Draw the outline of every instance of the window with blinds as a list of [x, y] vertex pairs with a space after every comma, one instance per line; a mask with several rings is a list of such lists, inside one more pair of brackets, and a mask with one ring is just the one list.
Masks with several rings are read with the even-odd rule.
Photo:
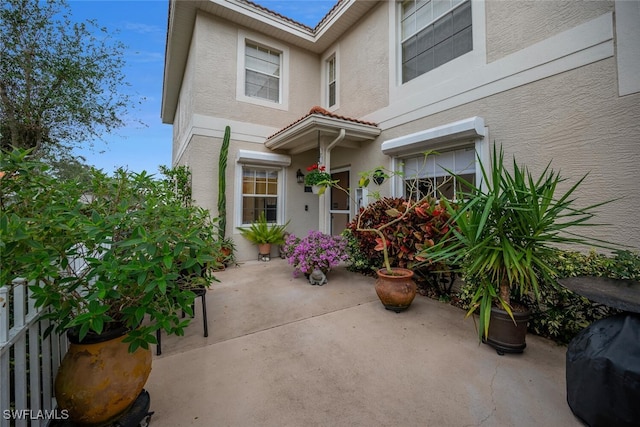
[[405, 83], [466, 53], [473, 49], [471, 0], [407, 0], [401, 2], [400, 25], [401, 33], [402, 69], [402, 82]]
[[409, 158], [403, 160], [404, 168], [405, 197], [415, 199], [416, 197], [421, 198], [429, 195], [438, 199], [442, 195], [451, 200], [455, 199], [457, 193], [469, 192], [462, 182], [448, 172], [449, 170], [471, 184], [476, 185], [476, 157], [475, 148], [469, 147], [427, 156], [421, 155]]
[[245, 44], [245, 96], [263, 99], [278, 103], [280, 102], [280, 80], [281, 58], [281, 52], [249, 42]]

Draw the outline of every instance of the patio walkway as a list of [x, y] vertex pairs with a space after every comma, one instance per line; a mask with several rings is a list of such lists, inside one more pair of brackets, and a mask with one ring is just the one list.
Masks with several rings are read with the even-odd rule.
[[338, 269], [329, 274], [329, 283], [321, 287], [309, 285], [304, 278], [292, 278], [292, 269], [284, 260], [273, 259], [269, 262], [249, 262], [216, 274], [220, 281], [208, 292], [209, 338], [203, 338], [201, 306], [196, 305], [196, 317], [183, 337], [163, 337], [163, 354], [155, 358], [146, 389], [151, 393], [152, 427], [207, 426], [367, 426], [581, 426], [566, 404], [565, 379], [565, 348], [530, 334], [524, 354], [499, 356], [488, 346], [478, 344], [473, 321], [465, 318], [462, 310], [418, 295], [408, 311], [398, 314], [385, 310], [377, 299], [372, 279]]

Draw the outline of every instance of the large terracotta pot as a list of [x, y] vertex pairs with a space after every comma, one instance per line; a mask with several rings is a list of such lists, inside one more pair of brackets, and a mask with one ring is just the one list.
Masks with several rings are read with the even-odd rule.
[[68, 335], [70, 346], [58, 371], [55, 382], [55, 395], [59, 408], [67, 410], [71, 420], [78, 425], [102, 425], [124, 413], [134, 402], [143, 389], [151, 370], [152, 355], [149, 349], [138, 348], [134, 353], [129, 353], [128, 344], [122, 342], [126, 335], [126, 329], [121, 328], [99, 336], [87, 337], [80, 344], [74, 331], [69, 331]]
[[513, 320], [506, 311], [496, 307], [492, 307], [489, 326], [488, 337], [482, 340], [487, 344], [495, 348], [499, 355], [506, 353], [522, 353], [526, 346], [526, 335], [528, 323], [531, 316], [531, 311], [527, 309], [526, 311], [518, 311], [512, 310]]
[[386, 269], [381, 269], [376, 272], [378, 276], [375, 286], [376, 292], [380, 300], [386, 309], [398, 313], [407, 309], [415, 297], [417, 289], [416, 285], [412, 278], [414, 274], [413, 271], [402, 268], [392, 268], [392, 272], [388, 273]]

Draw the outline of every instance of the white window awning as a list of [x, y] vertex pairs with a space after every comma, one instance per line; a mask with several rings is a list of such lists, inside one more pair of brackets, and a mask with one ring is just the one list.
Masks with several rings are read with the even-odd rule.
[[414, 154], [434, 148], [440, 148], [444, 143], [448, 147], [454, 147], [459, 143], [485, 137], [485, 127], [483, 118], [476, 116], [470, 118], [410, 134], [399, 137], [383, 142], [381, 148], [384, 154], [392, 156]]
[[235, 160], [239, 163], [258, 165], [288, 167], [291, 163], [291, 157], [287, 155], [271, 153], [239, 149]]

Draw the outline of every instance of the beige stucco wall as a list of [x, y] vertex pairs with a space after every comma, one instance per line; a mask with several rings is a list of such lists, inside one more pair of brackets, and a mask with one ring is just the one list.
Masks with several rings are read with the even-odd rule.
[[588, 234], [609, 241], [640, 248], [640, 225], [637, 212], [640, 200], [635, 171], [640, 161], [640, 94], [621, 97], [617, 95], [615, 58], [611, 58], [539, 81], [538, 81], [387, 130], [380, 137], [377, 145], [369, 149], [376, 151], [382, 141], [474, 116], [482, 116], [489, 129], [489, 141], [503, 145], [508, 159], [515, 155], [518, 163], [525, 164], [535, 173], [540, 173], [550, 160], [554, 169], [560, 171], [568, 180], [561, 189], [565, 189], [588, 172], [588, 177], [578, 191], [578, 205], [584, 206], [616, 198], [622, 198], [602, 208], [597, 222], [606, 223], [611, 225], [583, 230]]
[[[339, 41], [339, 84], [340, 88], [339, 107], [335, 113], [350, 117], [360, 117], [388, 105], [388, 95], [389, 79], [388, 66], [389, 60], [388, 37], [388, 6], [382, 2], [374, 8], [364, 17], [359, 25], [351, 28]], [[328, 51], [334, 51], [337, 46], [332, 46]]]
[[[585, 205], [619, 197], [623, 199], [604, 207], [598, 221], [612, 225], [586, 230], [595, 237], [640, 248], [640, 224], [637, 220], [636, 208], [640, 203], [634, 172], [640, 162], [640, 94], [618, 97], [615, 57], [609, 58], [541, 79], [389, 128], [375, 141], [362, 143], [359, 150], [337, 147], [331, 154], [333, 168], [348, 167], [351, 171], [351, 187], [356, 188], [359, 171], [369, 170], [379, 165], [390, 167], [392, 159], [381, 152], [382, 141], [475, 116], [483, 117], [489, 130], [488, 140], [503, 145], [508, 158], [513, 156], [536, 172], [541, 172], [549, 161], [569, 180], [565, 187], [590, 172], [578, 193], [580, 204]], [[308, 112], [309, 108], [320, 103], [321, 79], [320, 56], [290, 46], [290, 109], [286, 111], [236, 101], [236, 76], [238, 28], [208, 14], [199, 14], [186, 73], [174, 130], [174, 141], [188, 135], [190, 114], [194, 112], [217, 123], [227, 120], [270, 126], [276, 129], [289, 124]], [[339, 50], [340, 94], [338, 114], [358, 118], [389, 107], [389, 7], [383, 3], [373, 9], [323, 55]], [[547, 38], [614, 10], [612, 2], [551, 1], [505, 2], [492, 0], [486, 4], [486, 31], [487, 63], [495, 62]], [[180, 161], [193, 169], [194, 196], [200, 204], [216, 212], [218, 155], [221, 138], [198, 134], [197, 129]], [[292, 156], [292, 164], [286, 171], [286, 219], [291, 220], [287, 230], [302, 237], [318, 225], [318, 197], [305, 191], [295, 180], [295, 171], [317, 161], [317, 152], [313, 150]], [[240, 149], [268, 151], [263, 145], [234, 139], [232, 126], [232, 139], [227, 176], [227, 234], [235, 239], [240, 260], [255, 258], [256, 250], [236, 232], [234, 218], [236, 152]], [[379, 187], [371, 186], [385, 195], [391, 194], [388, 182]], [[223, 129], [210, 129], [209, 135]]]
[[[194, 200], [201, 206], [210, 210], [213, 217], [217, 217], [219, 155], [222, 139], [199, 135], [194, 135], [180, 160], [180, 164], [189, 166], [192, 172], [192, 191]], [[317, 161], [317, 153], [309, 151], [300, 155], [292, 157], [292, 162], [284, 174], [285, 178], [286, 221], [290, 221], [286, 230], [298, 236], [304, 236], [311, 230], [317, 229], [319, 200], [317, 195], [304, 192], [304, 185], [296, 183], [296, 172], [299, 168], [306, 174], [306, 167]], [[236, 182], [236, 170], [242, 166], [236, 162], [239, 149], [268, 152], [262, 145], [233, 140], [233, 128], [230, 144], [226, 175], [226, 193], [227, 219], [226, 236], [231, 237], [236, 245], [236, 254], [239, 261], [257, 259], [257, 249], [239, 234], [235, 220], [236, 195], [242, 182]], [[278, 249], [274, 247], [272, 251], [272, 256], [278, 256]]]
[[486, 19], [487, 61], [492, 62], [524, 48], [590, 20], [614, 9], [614, 1], [554, 0], [520, 0], [516, 2], [500, 0], [488, 0], [485, 5]]
[[194, 57], [190, 56], [187, 60], [184, 75], [184, 79], [180, 88], [179, 97], [173, 123], [172, 163], [177, 162], [181, 149], [187, 135], [190, 130], [189, 125], [192, 119], [194, 112], [193, 96], [194, 80]]
[[[288, 85], [289, 105], [288, 110], [267, 107], [237, 100], [236, 93], [239, 30], [237, 26], [209, 14], [199, 13], [197, 17], [194, 35], [195, 41], [190, 56], [197, 58], [193, 79], [198, 83], [193, 95], [195, 113], [213, 117], [223, 117], [230, 120], [247, 121], [256, 124], [271, 126], [278, 128], [286, 126], [303, 115], [320, 102], [320, 77], [319, 56], [288, 44], [289, 60], [289, 68], [282, 72], [289, 76], [283, 79], [283, 84]], [[251, 35], [251, 29], [241, 29]]]

